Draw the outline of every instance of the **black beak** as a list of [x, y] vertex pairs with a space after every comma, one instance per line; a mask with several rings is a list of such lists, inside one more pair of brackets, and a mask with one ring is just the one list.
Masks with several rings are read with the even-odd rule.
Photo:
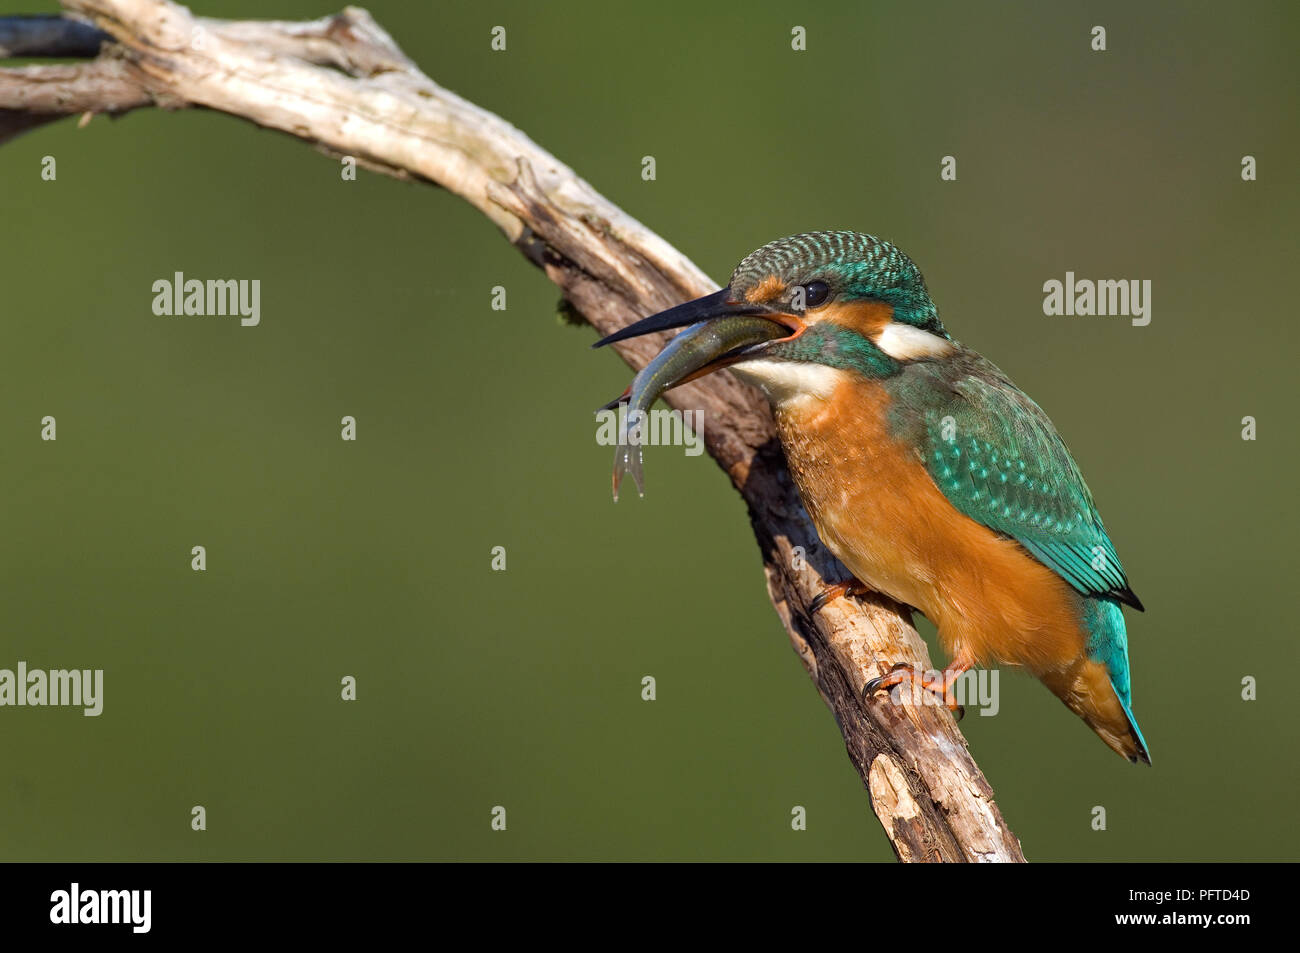
[[691, 325], [702, 321], [725, 316], [768, 314], [768, 309], [748, 303], [730, 301], [730, 288], [723, 288], [717, 292], [682, 304], [642, 319], [596, 342], [592, 347], [599, 348], [609, 344], [649, 334]]

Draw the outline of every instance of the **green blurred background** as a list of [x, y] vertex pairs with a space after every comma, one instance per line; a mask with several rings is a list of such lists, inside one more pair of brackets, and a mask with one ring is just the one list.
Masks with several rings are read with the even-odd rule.
[[[769, 605], [743, 505], [712, 461], [665, 448], [647, 450], [648, 497], [609, 501], [610, 448], [596, 445], [591, 411], [630, 379], [613, 353], [588, 351], [593, 332], [556, 323], [556, 292], [477, 212], [445, 192], [368, 174], [343, 183], [338, 164], [294, 140], [219, 114], [150, 112], [48, 127], [0, 147], [4, 348], [0, 349], [0, 666], [105, 668], [103, 716], [67, 709], [0, 708], [0, 856], [13, 860], [674, 859], [888, 860], [893, 857], [835, 727]], [[1001, 366], [1050, 413], [1082, 465], [1147, 614], [1129, 614], [1136, 711], [1153, 750], [1154, 769], [1128, 766], [1027, 675], [1003, 673], [1001, 714], [962, 726], [1030, 860], [1296, 859], [1298, 834], [1277, 815], [1299, 782], [1291, 678], [1295, 670], [1294, 301], [1286, 286], [1297, 259], [1295, 4], [745, 4], [372, 3], [369, 9], [435, 80], [515, 123], [720, 280], [754, 246], [800, 230], [849, 226], [893, 239], [920, 264], [949, 329]], [[1153, 322], [1043, 316], [1041, 284], [1070, 270], [1081, 277], [1151, 279]], [[153, 316], [151, 284], [172, 276], [260, 278], [262, 322]], [[206, 2], [198, 13], [307, 19], [336, 10], [328, 2]], [[4, 13], [53, 11], [52, 2], [4, 0]], [[358, 442], [339, 440], [342, 415], [358, 418]], [[939, 181], [941, 156], [957, 157], [958, 181]], [[1090, 51], [1092, 25], [1108, 28], [1108, 52]], [[340, 701], [341, 676], [358, 678], [358, 701]], [[44, 415], [58, 418], [58, 442], [38, 439]], [[1240, 180], [1244, 154], [1258, 157], [1259, 181]], [[793, 25], [808, 28], [807, 52], [789, 50]], [[508, 28], [508, 52], [488, 49], [496, 24]], [[492, 286], [508, 288], [508, 311], [489, 309]], [[489, 829], [492, 806], [508, 808], [508, 831]], [[1244, 675], [1259, 679], [1259, 701], [1240, 700]], [[1242, 416], [1258, 417], [1259, 440], [1240, 439]], [[490, 549], [506, 546], [508, 571], [490, 571]], [[641, 181], [641, 156], [656, 156], [658, 180]], [[207, 546], [208, 571], [189, 569], [195, 544]], [[57, 157], [57, 181], [40, 180], [42, 156]], [[1108, 831], [1091, 830], [1092, 806], [1107, 807]], [[657, 678], [658, 700], [640, 700], [642, 676]], [[208, 809], [207, 831], [190, 830], [194, 804]], [[791, 831], [792, 806], [807, 808], [808, 830]]]

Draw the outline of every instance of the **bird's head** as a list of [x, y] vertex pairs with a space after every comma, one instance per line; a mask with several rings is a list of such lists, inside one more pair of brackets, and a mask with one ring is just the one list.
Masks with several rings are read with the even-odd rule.
[[941, 323], [917, 266], [890, 242], [852, 231], [823, 231], [796, 235], [769, 243], [748, 255], [735, 269], [727, 286], [717, 292], [641, 320], [602, 340], [597, 346], [649, 333], [701, 322], [760, 316], [781, 326], [785, 331], [769, 341], [717, 356], [702, 372], [730, 366], [761, 387], [775, 401], [825, 387], [842, 371], [874, 378], [890, 377], [911, 361], [944, 359], [955, 347]]

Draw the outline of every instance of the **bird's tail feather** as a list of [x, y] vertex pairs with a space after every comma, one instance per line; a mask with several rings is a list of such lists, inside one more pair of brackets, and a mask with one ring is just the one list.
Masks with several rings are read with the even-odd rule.
[[1131, 739], [1134, 749], [1134, 762], [1140, 761], [1149, 765], [1152, 763], [1147, 745], [1140, 729], [1129, 705], [1125, 704], [1112, 684], [1112, 691], [1116, 691], [1116, 696], [1126, 717]]
[[1084, 660], [1081, 664], [1055, 676], [1045, 674], [1042, 679], [1054, 693], [1091, 728], [1108, 746], [1131, 762], [1151, 764], [1149, 750], [1130, 708], [1123, 700], [1111, 680], [1109, 672], [1105, 665], [1095, 660]]

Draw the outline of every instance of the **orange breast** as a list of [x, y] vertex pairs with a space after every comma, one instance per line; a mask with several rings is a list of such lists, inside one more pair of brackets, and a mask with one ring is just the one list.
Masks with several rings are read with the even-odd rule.
[[947, 651], [974, 664], [1014, 664], [1026, 666], [1040, 676], [1073, 668], [1084, 654], [1085, 640], [1079, 598], [1067, 584], [1013, 541], [1005, 539], [956, 510], [930, 478], [916, 452], [899, 444], [887, 431], [888, 395], [880, 384], [846, 373], [828, 400], [802, 399], [777, 407], [778, 426], [796, 484], [823, 541], [859, 580], [899, 601], [917, 607], [937, 625]]

